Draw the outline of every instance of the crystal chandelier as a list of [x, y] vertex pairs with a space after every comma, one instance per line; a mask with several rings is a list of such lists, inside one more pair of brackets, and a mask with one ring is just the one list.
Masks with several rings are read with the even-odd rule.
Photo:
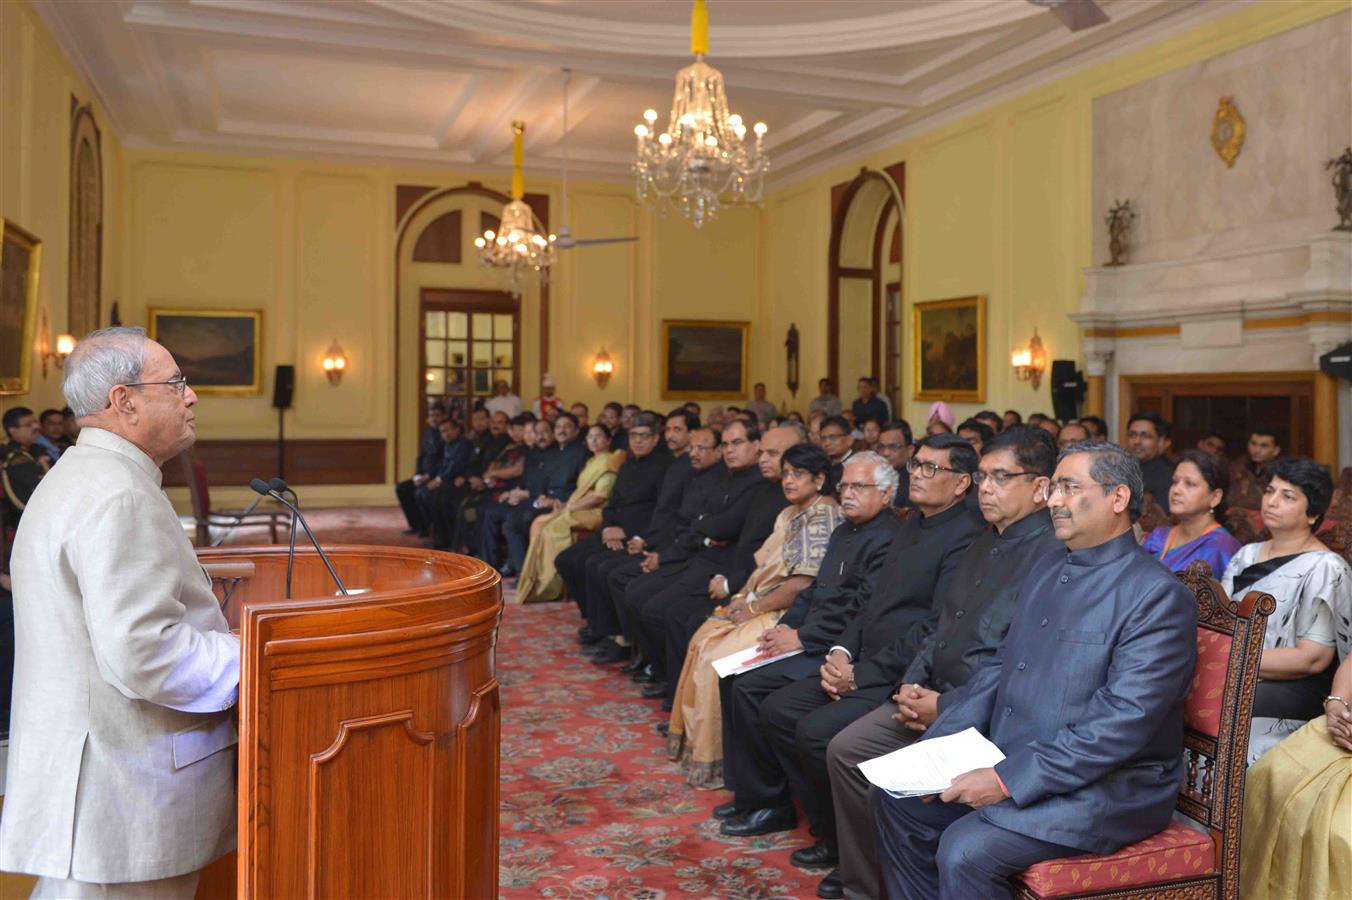
[[676, 205], [698, 228], [714, 217], [724, 203], [759, 203], [769, 162], [761, 146], [768, 127], [760, 121], [753, 127], [754, 140], [748, 138], [748, 129], [740, 116], [729, 112], [722, 74], [703, 61], [708, 51], [708, 14], [705, 0], [695, 0], [692, 16], [691, 50], [696, 62], [678, 72], [669, 121], [665, 132], [656, 132], [657, 111], [646, 109], [643, 122], [635, 127], [637, 146], [634, 167], [638, 199], [644, 202], [650, 195], [665, 203]]
[[490, 229], [474, 240], [482, 263], [496, 268], [508, 269], [510, 278], [511, 293], [518, 298], [521, 293], [522, 275], [531, 270], [540, 272], [541, 284], [547, 283], [548, 268], [556, 261], [555, 234], [545, 236], [543, 227], [535, 217], [530, 207], [523, 199], [523, 141], [524, 123], [517, 121], [512, 123], [513, 136], [513, 159], [512, 200], [504, 206], [497, 233]]

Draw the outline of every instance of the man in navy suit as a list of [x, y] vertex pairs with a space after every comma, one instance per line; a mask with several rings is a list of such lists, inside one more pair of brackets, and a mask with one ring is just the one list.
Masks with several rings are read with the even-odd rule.
[[1002, 763], [960, 775], [939, 797], [895, 799], [875, 788], [872, 797], [887, 894], [893, 898], [1012, 897], [1010, 877], [1039, 861], [1084, 853], [1108, 853], [1160, 831], [1168, 824], [1184, 774], [1182, 762], [1184, 706], [1196, 658], [1196, 605], [1189, 591], [1136, 543], [1131, 526], [1141, 509], [1145, 489], [1139, 463], [1122, 448], [1099, 442], [1081, 442], [1062, 451], [1047, 494], [1056, 537], [1067, 547], [1040, 560], [1021, 588], [1015, 618], [1003, 645], [958, 693], [926, 733], [928, 739], [975, 727], [1007, 754]]

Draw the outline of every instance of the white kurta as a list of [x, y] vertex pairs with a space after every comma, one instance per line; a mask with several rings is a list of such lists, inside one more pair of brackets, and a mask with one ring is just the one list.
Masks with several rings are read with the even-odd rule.
[[149, 881], [196, 871], [234, 846], [235, 754], [222, 751], [238, 743], [232, 708], [238, 697], [239, 649], [161, 483], [161, 472], [141, 449], [109, 431], [87, 427], [39, 485], [25, 511], [12, 554], [16, 650], [9, 758], [0, 835], [0, 869], [89, 882]]

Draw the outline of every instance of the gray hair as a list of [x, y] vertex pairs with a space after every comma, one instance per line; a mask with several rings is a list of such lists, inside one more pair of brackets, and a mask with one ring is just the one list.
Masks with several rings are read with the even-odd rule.
[[108, 394], [114, 386], [136, 382], [142, 374], [148, 339], [144, 328], [117, 326], [94, 331], [79, 341], [64, 364], [63, 391], [66, 401], [77, 419], [100, 412], [109, 405]]
[[770, 430], [784, 429], [793, 432], [797, 443], [803, 443], [807, 441], [808, 437], [807, 432], [802, 424], [790, 419], [785, 419], [771, 429]]
[[861, 463], [870, 465], [873, 469], [872, 479], [880, 490], [890, 491], [891, 499], [895, 499], [899, 481], [899, 475], [890, 463], [878, 453], [871, 451], [866, 451], [852, 454], [845, 462], [846, 466]]
[[1136, 522], [1142, 513], [1145, 491], [1142, 470], [1137, 459], [1122, 447], [1101, 440], [1086, 440], [1074, 443], [1061, 451], [1057, 458], [1058, 464], [1068, 456], [1085, 453], [1093, 454], [1089, 476], [1108, 491], [1120, 485], [1127, 487], [1130, 495], [1128, 510], [1132, 522]]

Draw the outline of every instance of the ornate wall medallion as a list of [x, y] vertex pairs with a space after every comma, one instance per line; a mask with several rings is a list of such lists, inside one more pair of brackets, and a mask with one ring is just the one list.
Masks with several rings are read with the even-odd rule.
[[1245, 120], [1232, 102], [1232, 98], [1227, 96], [1220, 99], [1218, 108], [1214, 116], [1211, 137], [1212, 145], [1227, 167], [1232, 168], [1242, 148], [1245, 137]]

